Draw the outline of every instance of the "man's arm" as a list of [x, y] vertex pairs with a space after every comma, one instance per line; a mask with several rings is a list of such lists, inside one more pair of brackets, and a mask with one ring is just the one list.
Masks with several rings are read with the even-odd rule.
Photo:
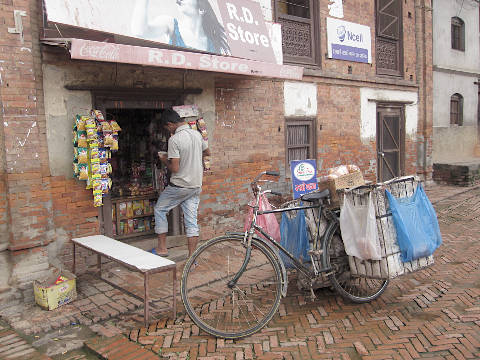
[[173, 173], [177, 173], [179, 170], [180, 158], [173, 158], [169, 159], [168, 160], [167, 155], [164, 155], [159, 157], [161, 162], [165, 165], [167, 166], [168, 170], [172, 172]]

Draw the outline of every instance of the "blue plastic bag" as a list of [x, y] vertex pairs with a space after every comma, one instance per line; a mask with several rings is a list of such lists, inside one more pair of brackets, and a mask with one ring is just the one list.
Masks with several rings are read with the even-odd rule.
[[390, 206], [397, 235], [397, 239], [401, 252], [402, 262], [408, 262], [423, 257], [430, 256], [441, 245], [442, 241], [436, 213], [422, 186], [419, 184], [413, 196], [401, 198], [396, 198], [386, 189], [386, 195], [389, 201]]
[[[282, 214], [282, 218], [280, 226], [281, 241], [280, 244], [282, 246], [297, 259], [301, 262], [305, 262], [308, 261], [308, 250], [309, 244], [304, 210], [299, 210], [295, 218], [289, 219], [285, 212]], [[289, 268], [293, 267], [292, 262], [287, 256], [281, 253], [281, 257], [286, 267]]]

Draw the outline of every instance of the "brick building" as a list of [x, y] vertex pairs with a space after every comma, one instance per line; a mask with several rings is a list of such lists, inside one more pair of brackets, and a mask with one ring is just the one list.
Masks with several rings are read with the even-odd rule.
[[[102, 208], [93, 207], [91, 190], [85, 190], [85, 183], [73, 178], [71, 131], [74, 117], [96, 107], [119, 114], [126, 109], [160, 109], [173, 104], [197, 104], [208, 127], [212, 168], [205, 175], [199, 216], [203, 239], [237, 228], [242, 222], [245, 204], [248, 199], [248, 183], [260, 170], [279, 169], [281, 175], [277, 189], [290, 192], [288, 161], [299, 158], [315, 158], [320, 177], [330, 167], [348, 163], [358, 165], [367, 179], [374, 181], [414, 172], [428, 180], [431, 176], [432, 102], [432, 37], [431, 6], [429, 0], [385, 1], [259, 0], [265, 21], [280, 23], [282, 27], [283, 63], [303, 67], [303, 79], [287, 80], [277, 77], [236, 75], [227, 73], [126, 64], [113, 61], [75, 60], [69, 52], [70, 38], [105, 41], [105, 34], [45, 25], [44, 6], [40, 0], [1, 0], [2, 36], [0, 67], [1, 132], [0, 147], [2, 170], [0, 261], [0, 303], [32, 299], [31, 281], [41, 277], [49, 266], [71, 266], [71, 237], [112, 232], [110, 217], [113, 201], [108, 199]], [[356, 58], [342, 60], [341, 35], [352, 41], [371, 40]], [[130, 40], [110, 35], [107, 40], [126, 44]], [[86, 255], [83, 267], [95, 261]], [[120, 134], [125, 139], [132, 135]]]

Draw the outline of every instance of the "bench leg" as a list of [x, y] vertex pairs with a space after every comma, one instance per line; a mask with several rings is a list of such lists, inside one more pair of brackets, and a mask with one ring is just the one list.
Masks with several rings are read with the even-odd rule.
[[144, 273], [144, 315], [145, 327], [147, 327], [149, 323], [149, 298], [148, 293], [149, 295], [148, 280], [148, 273]]
[[176, 266], [175, 266], [172, 271], [173, 271], [173, 308], [173, 320], [175, 323], [176, 317], [176, 274]]
[[73, 243], [73, 263], [72, 270], [73, 274], [76, 274], [76, 245], [77, 244]]
[[101, 278], [101, 256], [99, 253], [97, 256], [97, 266], [99, 275]]

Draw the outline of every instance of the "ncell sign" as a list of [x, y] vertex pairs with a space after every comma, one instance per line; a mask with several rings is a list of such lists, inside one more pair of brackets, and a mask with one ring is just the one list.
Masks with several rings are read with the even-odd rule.
[[331, 18], [327, 18], [327, 28], [328, 54], [329, 58], [356, 62], [371, 63], [371, 37], [370, 28], [366, 26]]

